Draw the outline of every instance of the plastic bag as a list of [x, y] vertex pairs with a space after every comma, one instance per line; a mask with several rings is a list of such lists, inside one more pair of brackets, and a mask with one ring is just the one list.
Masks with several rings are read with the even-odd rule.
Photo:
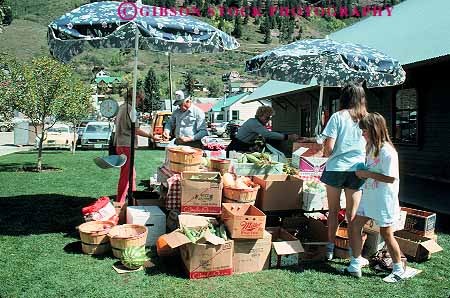
[[287, 163], [288, 162], [285, 155], [283, 153], [272, 146], [270, 144], [266, 143], [266, 147], [271, 153], [272, 160], [275, 161], [283, 163]]

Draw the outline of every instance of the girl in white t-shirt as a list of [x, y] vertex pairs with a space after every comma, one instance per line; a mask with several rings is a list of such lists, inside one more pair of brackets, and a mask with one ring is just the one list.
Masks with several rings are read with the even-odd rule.
[[356, 175], [362, 179], [366, 179], [363, 189], [363, 193], [357, 213], [352, 231], [352, 236], [354, 240], [354, 245], [350, 264], [345, 270], [345, 272], [357, 277], [361, 277], [361, 255], [362, 241], [361, 232], [364, 225], [369, 219], [373, 219], [380, 228], [380, 233], [384, 239], [394, 263], [392, 273], [383, 280], [387, 282], [397, 282], [405, 278], [404, 273], [405, 269], [401, 260], [401, 254], [399, 246], [393, 234], [395, 225], [398, 221], [400, 216], [400, 210], [398, 198], [399, 186], [399, 178], [398, 155], [389, 137], [385, 119], [378, 113], [370, 113], [359, 122], [359, 126], [367, 143], [366, 148], [366, 164], [367, 170], [357, 170]]

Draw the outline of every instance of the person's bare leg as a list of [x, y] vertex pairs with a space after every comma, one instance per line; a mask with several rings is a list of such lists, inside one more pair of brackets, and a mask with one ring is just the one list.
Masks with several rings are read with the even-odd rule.
[[351, 233], [353, 234], [349, 234], [349, 238], [353, 240], [352, 255], [354, 258], [358, 258], [361, 256], [362, 246], [362, 229], [365, 224], [370, 219], [368, 218], [363, 216], [359, 216], [357, 214], [353, 222], [353, 227]]
[[338, 226], [338, 213], [340, 209], [340, 199], [341, 189], [326, 185], [328, 205], [329, 212], [327, 221], [328, 227], [328, 241], [331, 243], [335, 243], [336, 234]]
[[380, 233], [383, 238], [384, 239], [391, 257], [393, 261], [393, 263], [400, 263], [401, 261], [401, 253], [400, 248], [394, 236], [392, 227], [380, 227]]
[[[346, 215], [348, 223], [348, 233], [349, 237], [350, 247], [353, 251], [354, 246], [352, 237], [353, 233], [352, 228], [353, 230], [353, 223], [355, 219], [357, 210], [358, 209], [361, 198], [362, 192], [359, 190], [349, 189], [345, 189], [346, 203]], [[360, 230], [356, 232], [358, 233], [359, 232], [360, 234]]]
[[391, 274], [383, 279], [385, 282], [392, 283], [398, 282], [406, 278], [403, 274], [406, 269], [401, 261], [401, 253], [400, 248], [393, 234], [393, 227], [380, 227], [380, 233], [385, 241], [386, 244], [391, 257], [393, 261], [393, 269]]

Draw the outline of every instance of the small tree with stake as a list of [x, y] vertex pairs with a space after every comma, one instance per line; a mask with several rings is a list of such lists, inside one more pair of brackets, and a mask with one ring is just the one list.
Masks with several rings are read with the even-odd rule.
[[[77, 80], [74, 76], [70, 67], [62, 64], [48, 57], [34, 58], [30, 64], [22, 64], [12, 58], [8, 58], [5, 67], [8, 70], [2, 74], [0, 78], [1, 93], [1, 101], [10, 105], [10, 108], [18, 110], [28, 118], [34, 128], [38, 141], [38, 148], [37, 171], [42, 172], [42, 146], [47, 134], [48, 129], [54, 126], [59, 117], [61, 118], [70, 110], [68, 107], [70, 102], [83, 99], [86, 100], [86, 93], [78, 88]], [[42, 131], [38, 133], [38, 127], [42, 127]]]

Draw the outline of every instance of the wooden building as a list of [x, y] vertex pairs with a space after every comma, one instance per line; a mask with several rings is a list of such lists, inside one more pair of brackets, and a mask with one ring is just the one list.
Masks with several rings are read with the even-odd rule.
[[[450, 40], [449, 36], [450, 20], [444, 13], [437, 13], [436, 8], [440, 11], [450, 11], [450, 1], [444, 0], [408, 0], [394, 7], [392, 17], [370, 17], [330, 35], [333, 40], [357, 43], [373, 47], [399, 60], [406, 72], [406, 82], [400, 86], [381, 88], [372, 88], [366, 90], [369, 111], [381, 113], [387, 120], [390, 132], [399, 154], [401, 178], [401, 190], [400, 197], [402, 201], [440, 212], [450, 214], [450, 72]], [[246, 102], [271, 98], [276, 114], [273, 120], [273, 130], [298, 133], [304, 136], [314, 136], [314, 126], [316, 122], [316, 111], [318, 103], [319, 89], [318, 85], [309, 86], [269, 81], [247, 98]], [[325, 88], [324, 107], [328, 115], [336, 111], [338, 104], [339, 88]]]

